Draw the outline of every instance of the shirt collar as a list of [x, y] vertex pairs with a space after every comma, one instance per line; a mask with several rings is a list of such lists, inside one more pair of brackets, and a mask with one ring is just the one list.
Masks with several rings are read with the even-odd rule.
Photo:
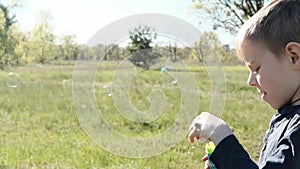
[[300, 113], [300, 105], [294, 105], [296, 106], [290, 105], [285, 105], [283, 106], [277, 110], [277, 113], [283, 115], [293, 114], [296, 113]]

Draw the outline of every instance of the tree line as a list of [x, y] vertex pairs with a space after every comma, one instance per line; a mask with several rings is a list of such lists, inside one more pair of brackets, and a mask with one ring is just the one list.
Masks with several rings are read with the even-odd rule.
[[[150, 45], [156, 37], [155, 31], [150, 26], [144, 25], [139, 25], [133, 30], [129, 30], [129, 35], [131, 42], [126, 47], [115, 44], [100, 44], [96, 46], [90, 47], [85, 44], [77, 44], [75, 35], [65, 35], [59, 39], [53, 32], [54, 28], [49, 21], [51, 18], [49, 13], [45, 12], [41, 12], [38, 24], [29, 32], [22, 32], [16, 25], [17, 21], [15, 15], [11, 14], [11, 9], [19, 7], [15, 5], [6, 6], [0, 3], [0, 68], [2, 69], [8, 66], [15, 66], [33, 64], [61, 64], [77, 60], [78, 57], [91, 60], [95, 59], [112, 60], [122, 60], [128, 57], [137, 66], [147, 68], [151, 62], [157, 58], [162, 57], [169, 57], [171, 61], [175, 62], [179, 59], [189, 61], [197, 61], [202, 62], [210, 56], [202, 54], [208, 47], [214, 49], [213, 54], [218, 56], [223, 64], [240, 64], [235, 55], [235, 51], [228, 48], [228, 46], [221, 44], [216, 34], [212, 32], [203, 32], [202, 38], [192, 47], [182, 47], [173, 42], [163, 46], [157, 45]], [[214, 28], [223, 28], [233, 32], [258, 10], [262, 7], [264, 1], [260, 0], [232, 1], [214, 0], [214, 5], [205, 5], [206, 1], [194, 0], [195, 9], [201, 12], [206, 12], [210, 11], [210, 16], [214, 21]], [[227, 11], [225, 16], [219, 17], [217, 15], [222, 8]], [[137, 51], [147, 50], [152, 52], [150, 53], [137, 54]], [[147, 35], [151, 33], [152, 37]], [[150, 39], [144, 38], [148, 36]], [[144, 58], [141, 56], [147, 56]]]

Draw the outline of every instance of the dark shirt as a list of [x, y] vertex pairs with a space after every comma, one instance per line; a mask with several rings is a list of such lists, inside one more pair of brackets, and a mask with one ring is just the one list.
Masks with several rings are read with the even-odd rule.
[[222, 140], [218, 145], [210, 157], [210, 160], [215, 164], [218, 169], [286, 169], [300, 169], [300, 105], [294, 106], [285, 105], [277, 111], [275, 115], [272, 117], [269, 128], [266, 133], [264, 140], [264, 144], [261, 152], [259, 161], [258, 165], [252, 161], [248, 154], [241, 145], [234, 135], [231, 135]]

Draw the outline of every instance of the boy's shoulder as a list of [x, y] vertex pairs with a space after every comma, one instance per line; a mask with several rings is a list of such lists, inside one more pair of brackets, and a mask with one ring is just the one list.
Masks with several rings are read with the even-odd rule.
[[289, 128], [294, 128], [298, 130], [300, 130], [300, 111], [299, 111], [297, 112], [296, 112], [292, 115], [290, 119]]
[[299, 115], [300, 117], [300, 105], [293, 106], [289, 105], [285, 105], [287, 106], [284, 106], [277, 110], [277, 111], [274, 117], [275, 119], [278, 118], [285, 118], [289, 119], [296, 118], [300, 118]]
[[284, 128], [288, 129], [288, 130], [292, 128], [296, 129], [300, 131], [300, 105], [296, 105], [298, 106], [285, 106], [279, 109], [275, 115], [273, 117], [271, 121], [270, 128], [272, 128], [277, 126], [281, 126], [281, 127], [285, 126]]

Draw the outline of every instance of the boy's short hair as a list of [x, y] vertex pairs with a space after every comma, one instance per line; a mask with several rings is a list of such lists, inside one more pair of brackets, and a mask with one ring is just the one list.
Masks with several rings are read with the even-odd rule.
[[273, 0], [266, 5], [262, 8], [245, 23], [241, 28], [238, 33], [236, 41], [237, 53], [239, 57], [244, 58], [241, 53], [240, 48], [242, 43], [246, 40], [250, 40], [256, 42], [260, 42], [266, 45], [275, 55], [279, 55], [284, 53], [286, 44], [290, 42], [295, 42], [300, 43], [300, 0]]

